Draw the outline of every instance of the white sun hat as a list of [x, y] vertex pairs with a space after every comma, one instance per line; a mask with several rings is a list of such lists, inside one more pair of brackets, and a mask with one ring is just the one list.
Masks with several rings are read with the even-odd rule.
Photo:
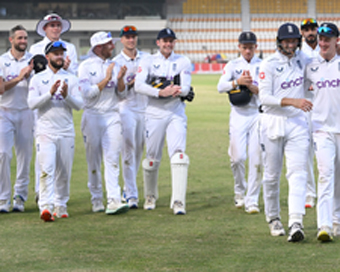
[[119, 38], [113, 38], [111, 34], [111, 32], [107, 32], [101, 31], [93, 34], [90, 39], [91, 48], [90, 51], [91, 51], [98, 45], [100, 45], [108, 43], [110, 41], [112, 41], [114, 43], [119, 40], [121, 39]]
[[66, 19], [62, 19], [59, 15], [55, 13], [51, 13], [51, 14], [46, 15], [43, 19], [38, 22], [36, 27], [36, 31], [40, 36], [45, 37], [46, 35], [44, 28], [45, 25], [51, 22], [60, 22], [62, 27], [61, 34], [66, 32], [70, 29], [71, 25], [70, 21]]

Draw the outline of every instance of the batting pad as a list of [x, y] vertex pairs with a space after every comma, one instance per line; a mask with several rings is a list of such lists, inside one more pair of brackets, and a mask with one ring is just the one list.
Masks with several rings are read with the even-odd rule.
[[178, 152], [173, 155], [171, 159], [171, 163], [172, 185], [172, 196], [170, 206], [170, 208], [173, 208], [173, 205], [175, 201], [181, 201], [183, 204], [185, 210], [185, 201], [186, 197], [187, 181], [188, 173], [189, 161], [189, 157], [184, 153]]
[[160, 162], [150, 159], [145, 158], [147, 159], [144, 159], [142, 164], [143, 168], [144, 184], [144, 194], [145, 198], [148, 196], [155, 196], [156, 199], [158, 199], [158, 188], [157, 184], [159, 167]]

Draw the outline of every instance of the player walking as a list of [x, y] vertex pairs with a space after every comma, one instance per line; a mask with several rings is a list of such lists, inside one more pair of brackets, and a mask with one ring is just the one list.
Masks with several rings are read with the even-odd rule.
[[27, 199], [28, 194], [29, 174], [30, 163], [32, 154], [33, 138], [33, 113], [28, 107], [27, 101], [28, 91], [28, 86], [33, 64], [28, 65], [32, 57], [32, 55], [26, 51], [27, 47], [27, 31], [23, 26], [17, 25], [10, 30], [10, 35], [9, 40], [12, 48], [0, 57], [0, 69], [2, 70], [4, 82], [4, 89], [0, 101], [0, 212], [9, 212], [11, 205], [11, 188], [10, 167], [12, 156], [12, 147], [14, 146], [16, 154], [17, 164], [17, 174], [14, 189], [13, 211], [24, 212], [24, 203]]
[[[67, 51], [65, 51], [64, 65], [63, 69], [75, 75], [77, 74], [78, 66], [78, 62], [76, 49], [74, 45], [61, 39], [61, 34], [65, 33], [70, 30], [71, 24], [69, 20], [61, 18], [57, 13], [52, 13], [47, 15], [41, 20], [37, 23], [36, 28], [36, 33], [44, 38], [31, 46], [29, 52], [34, 55], [45, 55], [45, 51], [46, 45], [52, 41], [62, 41], [66, 46]], [[37, 158], [36, 156], [35, 169], [35, 182], [36, 202], [38, 199], [39, 180], [40, 172], [38, 166]]]
[[129, 208], [128, 204], [121, 203], [121, 190], [119, 184], [119, 156], [121, 149], [121, 123], [118, 110], [119, 93], [125, 90], [124, 78], [127, 67], [120, 67], [110, 60], [114, 46], [114, 41], [110, 32], [97, 32], [91, 36], [91, 48], [89, 52], [89, 58], [80, 64], [79, 71], [79, 77], [82, 88], [82, 94], [84, 101], [84, 110], [81, 127], [83, 135], [86, 153], [88, 168], [88, 187], [91, 193], [92, 211], [97, 212], [104, 211], [101, 171], [102, 156], [104, 160], [104, 175], [107, 194], [107, 203], [106, 214], [117, 214], [127, 212]]
[[[258, 200], [261, 186], [262, 178], [261, 168], [262, 164], [261, 159], [261, 151], [258, 136], [259, 105], [258, 94], [258, 81], [259, 69], [261, 61], [255, 54], [257, 43], [256, 35], [252, 32], [248, 31], [240, 33], [238, 46], [241, 54], [239, 58], [228, 62], [219, 81], [217, 88], [220, 93], [228, 93], [231, 99], [231, 110], [229, 124], [229, 136], [230, 140], [229, 153], [234, 179], [234, 191], [235, 195], [234, 200], [236, 208], [242, 208], [245, 203], [245, 211], [249, 213], [259, 213]], [[249, 166], [248, 185], [248, 191], [247, 184], [245, 180], [245, 161], [247, 157], [247, 145], [248, 147]], [[240, 85], [248, 88], [242, 95], [239, 90]], [[240, 96], [237, 102], [233, 96]], [[243, 197], [247, 189], [246, 199]]]
[[[162, 155], [162, 151], [165, 139], [167, 136], [168, 154], [171, 162], [172, 184], [172, 194], [170, 206], [173, 210], [174, 214], [186, 214], [185, 205], [189, 157], [185, 154], [187, 126], [187, 118], [185, 114], [185, 103], [179, 98], [187, 96], [190, 91], [191, 77], [191, 64], [188, 58], [173, 52], [176, 40], [176, 35], [171, 29], [165, 28], [160, 31], [157, 36], [157, 45], [160, 51], [146, 58], [141, 61], [136, 78], [135, 86], [136, 92], [149, 96], [149, 101], [146, 110], [146, 159], [142, 162], [144, 173], [144, 190], [145, 198], [144, 209], [149, 210], [155, 209], [158, 196], [158, 171]], [[176, 83], [170, 82], [176, 78]]]
[[135, 26], [124, 26], [120, 31], [121, 42], [125, 48], [112, 60], [118, 64], [118, 65], [128, 67], [124, 78], [124, 82], [127, 89], [125, 98], [120, 103], [120, 109], [119, 109], [123, 133], [122, 152], [122, 165], [125, 188], [124, 187], [125, 196], [130, 208], [138, 208], [138, 191], [136, 179], [143, 152], [144, 144], [144, 126], [145, 110], [147, 103], [147, 96], [137, 93], [134, 87], [135, 78], [138, 66], [142, 59], [149, 55], [136, 49], [139, 34]]
[[323, 23], [318, 29], [320, 52], [319, 56], [313, 58], [312, 62], [307, 65], [306, 74], [306, 87], [313, 85], [314, 95], [312, 116], [313, 130], [313, 136], [319, 174], [318, 189], [317, 218], [317, 222], [318, 230], [317, 239], [323, 241], [332, 241], [332, 227], [334, 236], [340, 236], [340, 185], [339, 181], [340, 173], [340, 111], [339, 107], [340, 99], [340, 58], [336, 52], [336, 47], [339, 40], [339, 32], [337, 26], [331, 23]]
[[264, 162], [264, 174], [263, 183], [265, 210], [266, 217], [272, 236], [286, 235], [280, 219], [280, 178], [284, 154], [286, 159], [287, 172], [286, 176], [289, 184], [288, 206], [289, 212], [289, 231], [288, 242], [296, 242], [304, 239], [303, 224], [303, 216], [305, 212], [305, 200], [307, 176], [307, 158], [310, 138], [309, 137], [307, 118], [304, 112], [312, 110], [312, 103], [304, 97], [304, 91], [303, 87], [305, 66], [309, 58], [298, 49], [301, 45], [301, 36], [297, 26], [289, 22], [280, 26], [277, 37], [277, 52], [269, 57], [261, 63], [260, 70], [259, 96], [264, 112], [261, 118], [260, 131]]
[[60, 41], [48, 43], [45, 49], [45, 54], [48, 61], [48, 67], [43, 71], [33, 76], [30, 84], [28, 102], [31, 109], [38, 109], [37, 113], [36, 134], [36, 147], [39, 165], [39, 169], [41, 170], [39, 186], [39, 207], [42, 221], [54, 221], [52, 214], [59, 218], [68, 218], [67, 208], [70, 192], [70, 182], [74, 151], [74, 141], [75, 135], [73, 121], [72, 109], [79, 110], [81, 109], [83, 102], [80, 94], [78, 80], [74, 75], [65, 71], [62, 67], [64, 67], [64, 51], [66, 51], [66, 45]]

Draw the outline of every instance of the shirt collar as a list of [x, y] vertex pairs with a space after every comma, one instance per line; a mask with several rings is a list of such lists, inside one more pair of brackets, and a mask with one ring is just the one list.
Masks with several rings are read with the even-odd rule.
[[[21, 59], [17, 60], [18, 61], [23, 61], [29, 59], [28, 53], [26, 50], [25, 53]], [[16, 59], [11, 53], [11, 49], [9, 49], [8, 52], [9, 58], [12, 60], [16, 60]]]
[[[317, 57], [320, 63], [326, 62], [326, 61], [319, 53]], [[337, 59], [338, 55], [336, 53], [335, 55], [331, 60], [327, 61], [327, 62], [331, 63], [335, 61]]]
[[254, 55], [251, 59], [249, 63], [241, 54], [240, 57], [241, 58], [243, 62], [247, 63], [252, 64], [256, 61], [256, 56], [254, 53]]
[[[126, 61], [130, 61], [133, 60], [122, 51], [124, 50], [121, 50], [121, 54], [125, 59]], [[137, 51], [136, 49], [137, 53], [134, 59], [139, 59], [140, 58], [140, 54], [138, 50]]]
[[47, 65], [46, 66], [46, 71], [50, 74], [57, 74], [64, 73], [65, 70], [62, 68], [57, 71], [57, 73], [54, 73], [51, 68]]
[[173, 50], [168, 58], [166, 58], [162, 55], [160, 51], [157, 52], [158, 57], [159, 57], [165, 60], [167, 59], [170, 60], [174, 57], [174, 52]]

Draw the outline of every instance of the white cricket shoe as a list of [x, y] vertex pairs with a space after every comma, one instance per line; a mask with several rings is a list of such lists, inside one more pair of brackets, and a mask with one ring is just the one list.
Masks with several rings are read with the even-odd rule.
[[315, 198], [312, 196], [307, 196], [306, 199], [305, 204], [305, 208], [313, 208], [315, 205]]
[[175, 201], [173, 205], [173, 213], [176, 215], [185, 215], [186, 213], [186, 211], [185, 211], [183, 203], [180, 201]]
[[25, 202], [23, 198], [19, 195], [16, 195], [13, 199], [13, 207], [12, 211], [15, 212], [24, 212], [24, 202]]
[[260, 212], [260, 210], [258, 206], [259, 205], [254, 204], [253, 205], [249, 205], [251, 206], [245, 208], [245, 211], [250, 214], [256, 214]]
[[278, 218], [271, 220], [269, 223], [270, 232], [272, 236], [283, 236], [285, 235], [285, 231], [281, 222], [279, 218]]
[[64, 206], [56, 206], [54, 209], [53, 217], [54, 216], [58, 218], [68, 218], [69, 216], [67, 212], [67, 208]]
[[236, 208], [242, 208], [244, 205], [244, 196], [239, 194], [236, 194], [234, 198], [234, 203]]
[[319, 230], [317, 236], [317, 238], [319, 241], [326, 242], [332, 241], [333, 239], [331, 232], [331, 228], [327, 226], [322, 226]]
[[304, 234], [302, 226], [300, 223], [295, 222], [295, 223], [291, 224], [293, 225], [289, 228], [289, 235], [287, 241], [290, 242], [298, 242], [303, 240], [304, 238]]
[[333, 236], [336, 237], [340, 236], [340, 224], [333, 223]]
[[0, 200], [0, 213], [9, 213], [10, 208], [11, 204], [10, 200]]
[[94, 199], [92, 203], [92, 211], [95, 213], [100, 212], [104, 212], [105, 210], [105, 208], [103, 204], [102, 199]]
[[128, 198], [128, 202], [127, 200], [130, 209], [138, 209], [138, 199], [136, 198], [130, 198], [129, 200]]
[[106, 214], [111, 215], [116, 214], [120, 214], [128, 212], [129, 208], [129, 205], [127, 204], [122, 203], [120, 200], [114, 199], [109, 199], [108, 202], [106, 210]]
[[156, 200], [155, 196], [147, 196], [144, 204], [144, 209], [147, 210], [154, 210], [156, 207]]

